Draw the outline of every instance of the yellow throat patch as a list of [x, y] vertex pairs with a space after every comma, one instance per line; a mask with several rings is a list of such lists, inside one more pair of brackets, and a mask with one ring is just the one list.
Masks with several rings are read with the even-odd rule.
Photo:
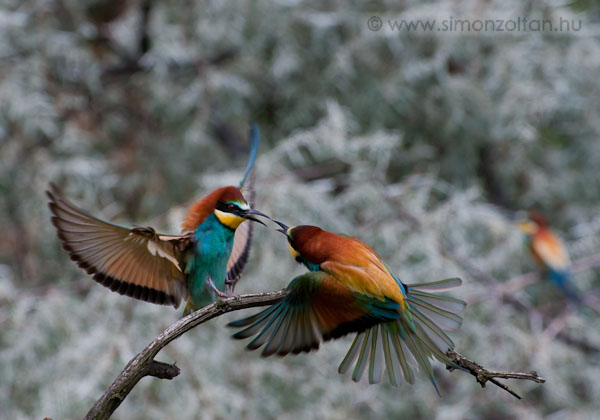
[[289, 242], [288, 241], [288, 246], [291, 254], [294, 259], [295, 259], [301, 255], [293, 248]]
[[538, 227], [534, 222], [528, 221], [522, 221], [518, 223], [518, 228], [524, 233], [528, 235], [532, 235], [536, 233], [538, 229]]
[[231, 213], [227, 213], [220, 210], [215, 209], [214, 212], [219, 221], [224, 225], [234, 230], [243, 222], [247, 219], [235, 215]]

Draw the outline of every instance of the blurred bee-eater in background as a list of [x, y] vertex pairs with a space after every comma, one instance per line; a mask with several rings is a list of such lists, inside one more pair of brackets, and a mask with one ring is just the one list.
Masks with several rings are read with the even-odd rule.
[[218, 188], [191, 206], [182, 225], [182, 235], [161, 235], [149, 227], [126, 228], [102, 221], [86, 213], [62, 197], [53, 186], [47, 193], [50, 199], [49, 207], [53, 214], [52, 221], [58, 231], [58, 236], [72, 259], [99, 283], [118, 293], [148, 302], [178, 307], [182, 298], [187, 301], [184, 315], [212, 303], [219, 296], [225, 296], [231, 293], [248, 259], [252, 235], [252, 223], [242, 224], [246, 219], [264, 224], [253, 216], [265, 214], [251, 208], [240, 190], [248, 179], [255, 160], [260, 141], [259, 129], [253, 124], [250, 131], [251, 151], [245, 174], [238, 187], [230, 186]]
[[572, 283], [570, 270], [571, 262], [566, 248], [563, 242], [549, 227], [544, 217], [538, 212], [533, 211], [528, 213], [527, 219], [520, 221], [518, 225], [520, 229], [525, 235], [525, 239], [526, 245], [536, 262], [548, 276], [552, 283], [571, 300], [577, 303], [581, 301], [579, 294]]
[[451, 289], [462, 285], [459, 277], [427, 283], [406, 285], [392, 272], [372, 248], [355, 238], [331, 233], [314, 226], [289, 227], [277, 221], [281, 227], [280, 231], [286, 235], [291, 254], [297, 262], [304, 264], [311, 272], [294, 278], [288, 286], [289, 292], [284, 299], [253, 316], [229, 323], [231, 327], [246, 327], [233, 336], [239, 340], [258, 334], [246, 347], [252, 350], [265, 345], [262, 356], [296, 354], [318, 349], [320, 341], [334, 339], [354, 332], [358, 333], [350, 349], [337, 371], [344, 374], [356, 360], [352, 378], [359, 381], [369, 361], [369, 383], [379, 383], [386, 367], [390, 383], [399, 385], [402, 374], [407, 382], [414, 383], [413, 368], [421, 367], [439, 392], [429, 358], [435, 358], [449, 365], [453, 365], [445, 353], [455, 345], [445, 332], [459, 329], [463, 319], [458, 315], [465, 307], [465, 302], [448, 296], [432, 293]]

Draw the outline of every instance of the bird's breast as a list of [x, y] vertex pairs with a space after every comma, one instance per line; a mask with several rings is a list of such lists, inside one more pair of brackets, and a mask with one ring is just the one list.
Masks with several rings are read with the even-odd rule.
[[234, 231], [224, 226], [218, 221], [214, 215], [210, 215], [195, 231], [195, 246], [193, 258], [194, 261], [193, 266], [206, 266], [223, 264], [225, 266], [232, 250], [234, 237]]

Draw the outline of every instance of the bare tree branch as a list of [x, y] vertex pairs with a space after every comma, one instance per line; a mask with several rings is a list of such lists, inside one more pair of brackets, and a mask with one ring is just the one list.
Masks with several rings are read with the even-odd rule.
[[[143, 376], [152, 376], [162, 379], [171, 379], [177, 376], [181, 370], [174, 364], [169, 364], [153, 360], [159, 351], [169, 343], [200, 324], [231, 311], [248, 308], [264, 306], [276, 303], [288, 293], [285, 289], [281, 291], [256, 294], [250, 294], [223, 299], [205, 307], [181, 319], [170, 326], [129, 362], [115, 380], [91, 409], [86, 416], [86, 420], [108, 419]], [[520, 396], [503, 384], [498, 382], [495, 378], [503, 378], [526, 379], [541, 383], [546, 381], [534, 373], [514, 373], [490, 371], [454, 351], [450, 350], [447, 354], [457, 366], [473, 375], [483, 387], [488, 380], [520, 399]]]
[[[453, 350], [449, 350], [446, 354], [452, 361], [475, 377], [478, 383], [483, 387], [485, 387], [486, 382], [489, 381], [508, 392], [512, 395], [521, 400], [521, 396], [504, 384], [494, 378], [530, 380], [539, 383], [544, 383], [545, 379], [539, 376], [534, 370], [529, 373], [491, 371], [483, 367], [477, 363], [466, 358]], [[454, 370], [454, 367], [448, 367], [448, 370]]]
[[220, 300], [197, 311], [179, 320], [170, 326], [129, 362], [116, 379], [86, 415], [85, 420], [97, 419], [108, 419], [142, 377], [147, 376], [153, 376], [163, 379], [171, 379], [179, 374], [179, 368], [173, 365], [155, 361], [154, 358], [162, 348], [188, 331], [207, 321], [230, 311], [253, 307], [263, 306], [275, 303], [285, 296], [285, 291], [257, 294], [251, 294]]

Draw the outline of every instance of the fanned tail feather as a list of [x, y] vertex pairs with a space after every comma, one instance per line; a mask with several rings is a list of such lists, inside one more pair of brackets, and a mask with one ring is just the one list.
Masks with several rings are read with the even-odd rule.
[[260, 143], [260, 133], [257, 124], [251, 122], [251, 127], [249, 132], [249, 136], [251, 140], [251, 147], [249, 159], [246, 169], [245, 173], [239, 185], [239, 189], [243, 187], [249, 175], [252, 170], [257, 154]]
[[466, 303], [458, 299], [432, 292], [450, 290], [463, 284], [459, 278], [452, 278], [429, 283], [407, 285], [407, 313], [402, 313], [399, 319], [377, 325], [357, 335], [348, 352], [338, 369], [339, 373], [347, 373], [353, 364], [355, 366], [352, 377], [355, 382], [360, 380], [369, 361], [369, 383], [378, 383], [382, 379], [384, 366], [390, 382], [394, 386], [400, 385], [403, 375], [405, 382], [414, 383], [413, 369], [424, 371], [439, 394], [430, 359], [436, 359], [448, 365], [454, 366], [445, 353], [450, 349], [454, 348], [454, 344], [445, 332], [457, 330], [462, 323], [462, 318], [457, 314], [464, 310]]
[[365, 332], [363, 341], [362, 342], [357, 362], [353, 373], [352, 378], [355, 382], [359, 381], [364, 371], [368, 357], [369, 352], [370, 348], [369, 343], [369, 339], [371, 335], [371, 331], [370, 329]]
[[414, 384], [414, 375], [412, 367], [416, 367], [416, 361], [410, 352], [409, 353], [405, 345], [398, 335], [391, 331], [388, 326], [388, 331], [392, 340], [393, 346], [394, 344], [395, 353], [391, 353], [397, 357], [395, 357], [402, 370], [405, 380], [410, 384]]
[[461, 278], [449, 278], [447, 279], [439, 280], [439, 281], [420, 283], [407, 285], [408, 289], [420, 291], [431, 292], [438, 292], [447, 291], [458, 287], [463, 284]]
[[362, 333], [357, 333], [351, 346], [349, 350], [341, 363], [338, 368], [338, 373], [343, 374], [347, 372], [350, 367], [356, 359], [360, 345], [365, 334], [361, 332]]
[[373, 337], [371, 341], [371, 354], [369, 368], [369, 383], [379, 383], [383, 375], [383, 359], [384, 355], [383, 351], [382, 334], [378, 334], [378, 329], [382, 329], [386, 326], [377, 325], [373, 327]]

